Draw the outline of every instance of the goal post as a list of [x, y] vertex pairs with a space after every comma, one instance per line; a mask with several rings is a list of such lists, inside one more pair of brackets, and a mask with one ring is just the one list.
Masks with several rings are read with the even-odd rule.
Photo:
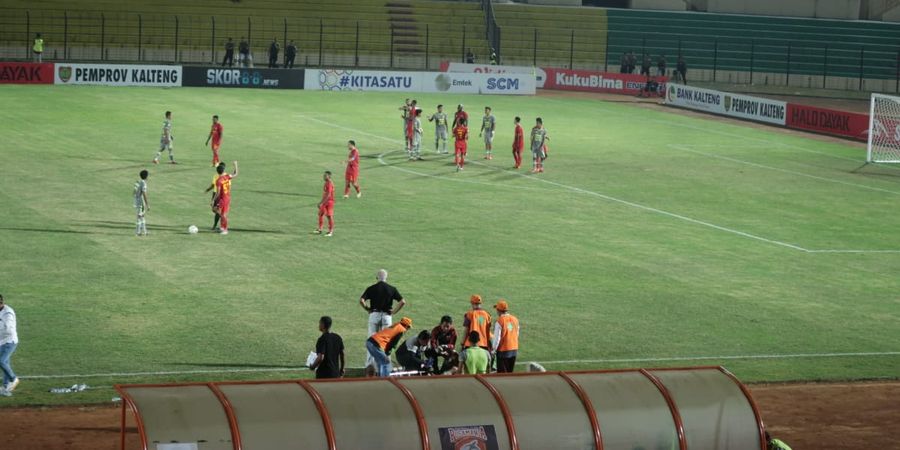
[[872, 94], [870, 104], [870, 111], [868, 133], [867, 154], [866, 163], [900, 163], [900, 97], [878, 94]]

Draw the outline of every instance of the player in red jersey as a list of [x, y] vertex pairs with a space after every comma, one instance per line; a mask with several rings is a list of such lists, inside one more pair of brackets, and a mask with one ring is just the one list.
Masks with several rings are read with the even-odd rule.
[[329, 226], [328, 231], [325, 236], [332, 236], [334, 227], [333, 215], [334, 203], [334, 185], [331, 179], [332, 173], [329, 171], [325, 171], [323, 176], [324, 182], [322, 199], [318, 204], [319, 211], [318, 214], [318, 227], [315, 233], [320, 234], [322, 233], [323, 221], [323, 216], [327, 216]]
[[512, 146], [512, 150], [514, 159], [514, 169], [519, 169], [522, 161], [522, 154], [524, 147], [524, 131], [520, 124], [521, 118], [517, 116], [514, 120], [515, 125], [514, 138]]
[[463, 117], [454, 128], [453, 131], [453, 135], [455, 139], [455, 158], [454, 160], [457, 167], [457, 172], [462, 170], [465, 162], [465, 158], [467, 151], [467, 145], [468, 135], [467, 120]]
[[346, 161], [344, 198], [349, 198], [351, 184], [355, 189], [357, 198], [361, 198], [361, 190], [358, 182], [359, 170], [359, 152], [354, 141], [349, 139], [348, 143], [349, 155]]
[[220, 234], [224, 235], [228, 235], [228, 213], [230, 209], [231, 191], [231, 179], [238, 177], [238, 165], [236, 160], [233, 163], [234, 171], [230, 174], [225, 173], [225, 165], [221, 165], [217, 166], [217, 172], [219, 176], [216, 180], [216, 193], [211, 203], [217, 207], [217, 212], [220, 216], [221, 224]]
[[212, 165], [216, 167], [219, 163], [219, 156], [218, 151], [220, 147], [223, 134], [223, 128], [221, 123], [219, 123], [219, 117], [215, 114], [212, 119], [212, 127], [205, 145], [209, 145], [211, 139], [212, 141], [212, 145], [211, 147], [213, 155]]
[[468, 114], [464, 110], [463, 104], [459, 104], [457, 108], [457, 112], [455, 113], [453, 122], [452, 127], [455, 129], [459, 124], [461, 120], [468, 121]]

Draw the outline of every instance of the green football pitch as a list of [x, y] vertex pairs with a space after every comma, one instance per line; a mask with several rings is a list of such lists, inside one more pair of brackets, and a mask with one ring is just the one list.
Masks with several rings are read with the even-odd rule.
[[[409, 302], [402, 314], [414, 319], [414, 330], [429, 329], [446, 313], [460, 323], [471, 293], [481, 293], [489, 304], [506, 298], [523, 325], [519, 362], [538, 361], [551, 370], [724, 365], [745, 381], [900, 378], [900, 232], [900, 170], [875, 165], [857, 170], [865, 156], [860, 147], [683, 114], [597, 100], [540, 96], [528, 98], [424, 95], [418, 98], [428, 114], [437, 103], [465, 105], [476, 125], [485, 104], [492, 106], [499, 123], [494, 160], [485, 162], [474, 124], [466, 170], [456, 173], [450, 157], [433, 154], [433, 127], [426, 122], [425, 161], [407, 162], [401, 145], [400, 95], [258, 90], [3, 86], [0, 90], [3, 141], [0, 175], [0, 291], [18, 314], [20, 343], [12, 363], [23, 380], [14, 397], [0, 400], [0, 405], [109, 402], [115, 383], [310, 377], [303, 364], [318, 335], [317, 318], [329, 314], [346, 343], [350, 367], [364, 364], [366, 316], [356, 301], [382, 267]], [[206, 140], [211, 114], [219, 114], [224, 125], [223, 160], [239, 160], [241, 175], [234, 181], [229, 236], [212, 234], [206, 189], [213, 175]], [[360, 149], [363, 198], [337, 199], [335, 235], [329, 238], [313, 234], [324, 169], [333, 171], [340, 194], [347, 139], [355, 139]], [[552, 138], [546, 174], [511, 170], [512, 120], [519, 114], [527, 131], [541, 115]], [[141, 169], [149, 169], [149, 238], [134, 237], [133, 183]], [[177, 165], [152, 165], [165, 110], [173, 110]], [[92, 386], [86, 393], [52, 394], [47, 390], [79, 383]], [[192, 223], [202, 230], [197, 236], [186, 233]]]

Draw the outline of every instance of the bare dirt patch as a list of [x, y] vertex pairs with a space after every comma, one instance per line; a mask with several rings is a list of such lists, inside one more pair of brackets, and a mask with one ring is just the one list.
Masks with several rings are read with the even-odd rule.
[[[763, 419], [772, 434], [783, 439], [795, 449], [838, 450], [867, 449], [900, 449], [900, 433], [896, 433], [900, 420], [900, 382], [864, 382], [860, 383], [753, 385], [751, 391], [760, 408]], [[87, 406], [83, 407], [69, 407], [0, 409], [0, 450], [111, 450], [119, 448], [121, 409], [113, 406]], [[129, 430], [126, 449], [139, 448], [136, 432], [129, 412]]]

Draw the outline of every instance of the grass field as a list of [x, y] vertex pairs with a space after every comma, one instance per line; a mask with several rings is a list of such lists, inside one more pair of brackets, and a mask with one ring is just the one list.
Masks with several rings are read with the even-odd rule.
[[[363, 365], [366, 314], [355, 303], [382, 266], [409, 302], [403, 313], [414, 319], [414, 329], [432, 328], [443, 313], [461, 319], [471, 293], [481, 293], [490, 303], [505, 297], [522, 324], [520, 361], [542, 361], [549, 369], [725, 365], [745, 381], [900, 378], [900, 315], [897, 276], [900, 271], [900, 169], [870, 166], [853, 173], [864, 158], [860, 148], [715, 121], [591, 99], [421, 96], [427, 112], [437, 103], [466, 105], [476, 123], [485, 102], [493, 106], [499, 125], [494, 161], [480, 160], [482, 146], [473, 132], [468, 170], [455, 174], [451, 159], [427, 153], [427, 161], [407, 162], [401, 153], [398, 95], [244, 90], [2, 86], [4, 141], [0, 163], [0, 290], [18, 314], [20, 343], [12, 363], [23, 380], [14, 397], [0, 400], [0, 406], [110, 401], [113, 383], [309, 377], [301, 367], [317, 336], [317, 317], [328, 313], [347, 344], [350, 366]], [[241, 175], [234, 181], [230, 236], [213, 235], [205, 188], [211, 180], [210, 152], [203, 147], [212, 114], [220, 114], [224, 127], [223, 158], [240, 161]], [[334, 170], [340, 190], [346, 140], [355, 138], [362, 152], [362, 199], [337, 200], [335, 237], [313, 236], [323, 170]], [[513, 115], [522, 115], [527, 129], [540, 114], [553, 137], [546, 173], [539, 175], [509, 170]], [[149, 238], [133, 235], [132, 184], [143, 167], [150, 170]], [[166, 109], [173, 110], [177, 166], [151, 164]], [[48, 388], [84, 383], [96, 388], [78, 394], [48, 394]], [[185, 233], [191, 223], [201, 227], [199, 236]]]

